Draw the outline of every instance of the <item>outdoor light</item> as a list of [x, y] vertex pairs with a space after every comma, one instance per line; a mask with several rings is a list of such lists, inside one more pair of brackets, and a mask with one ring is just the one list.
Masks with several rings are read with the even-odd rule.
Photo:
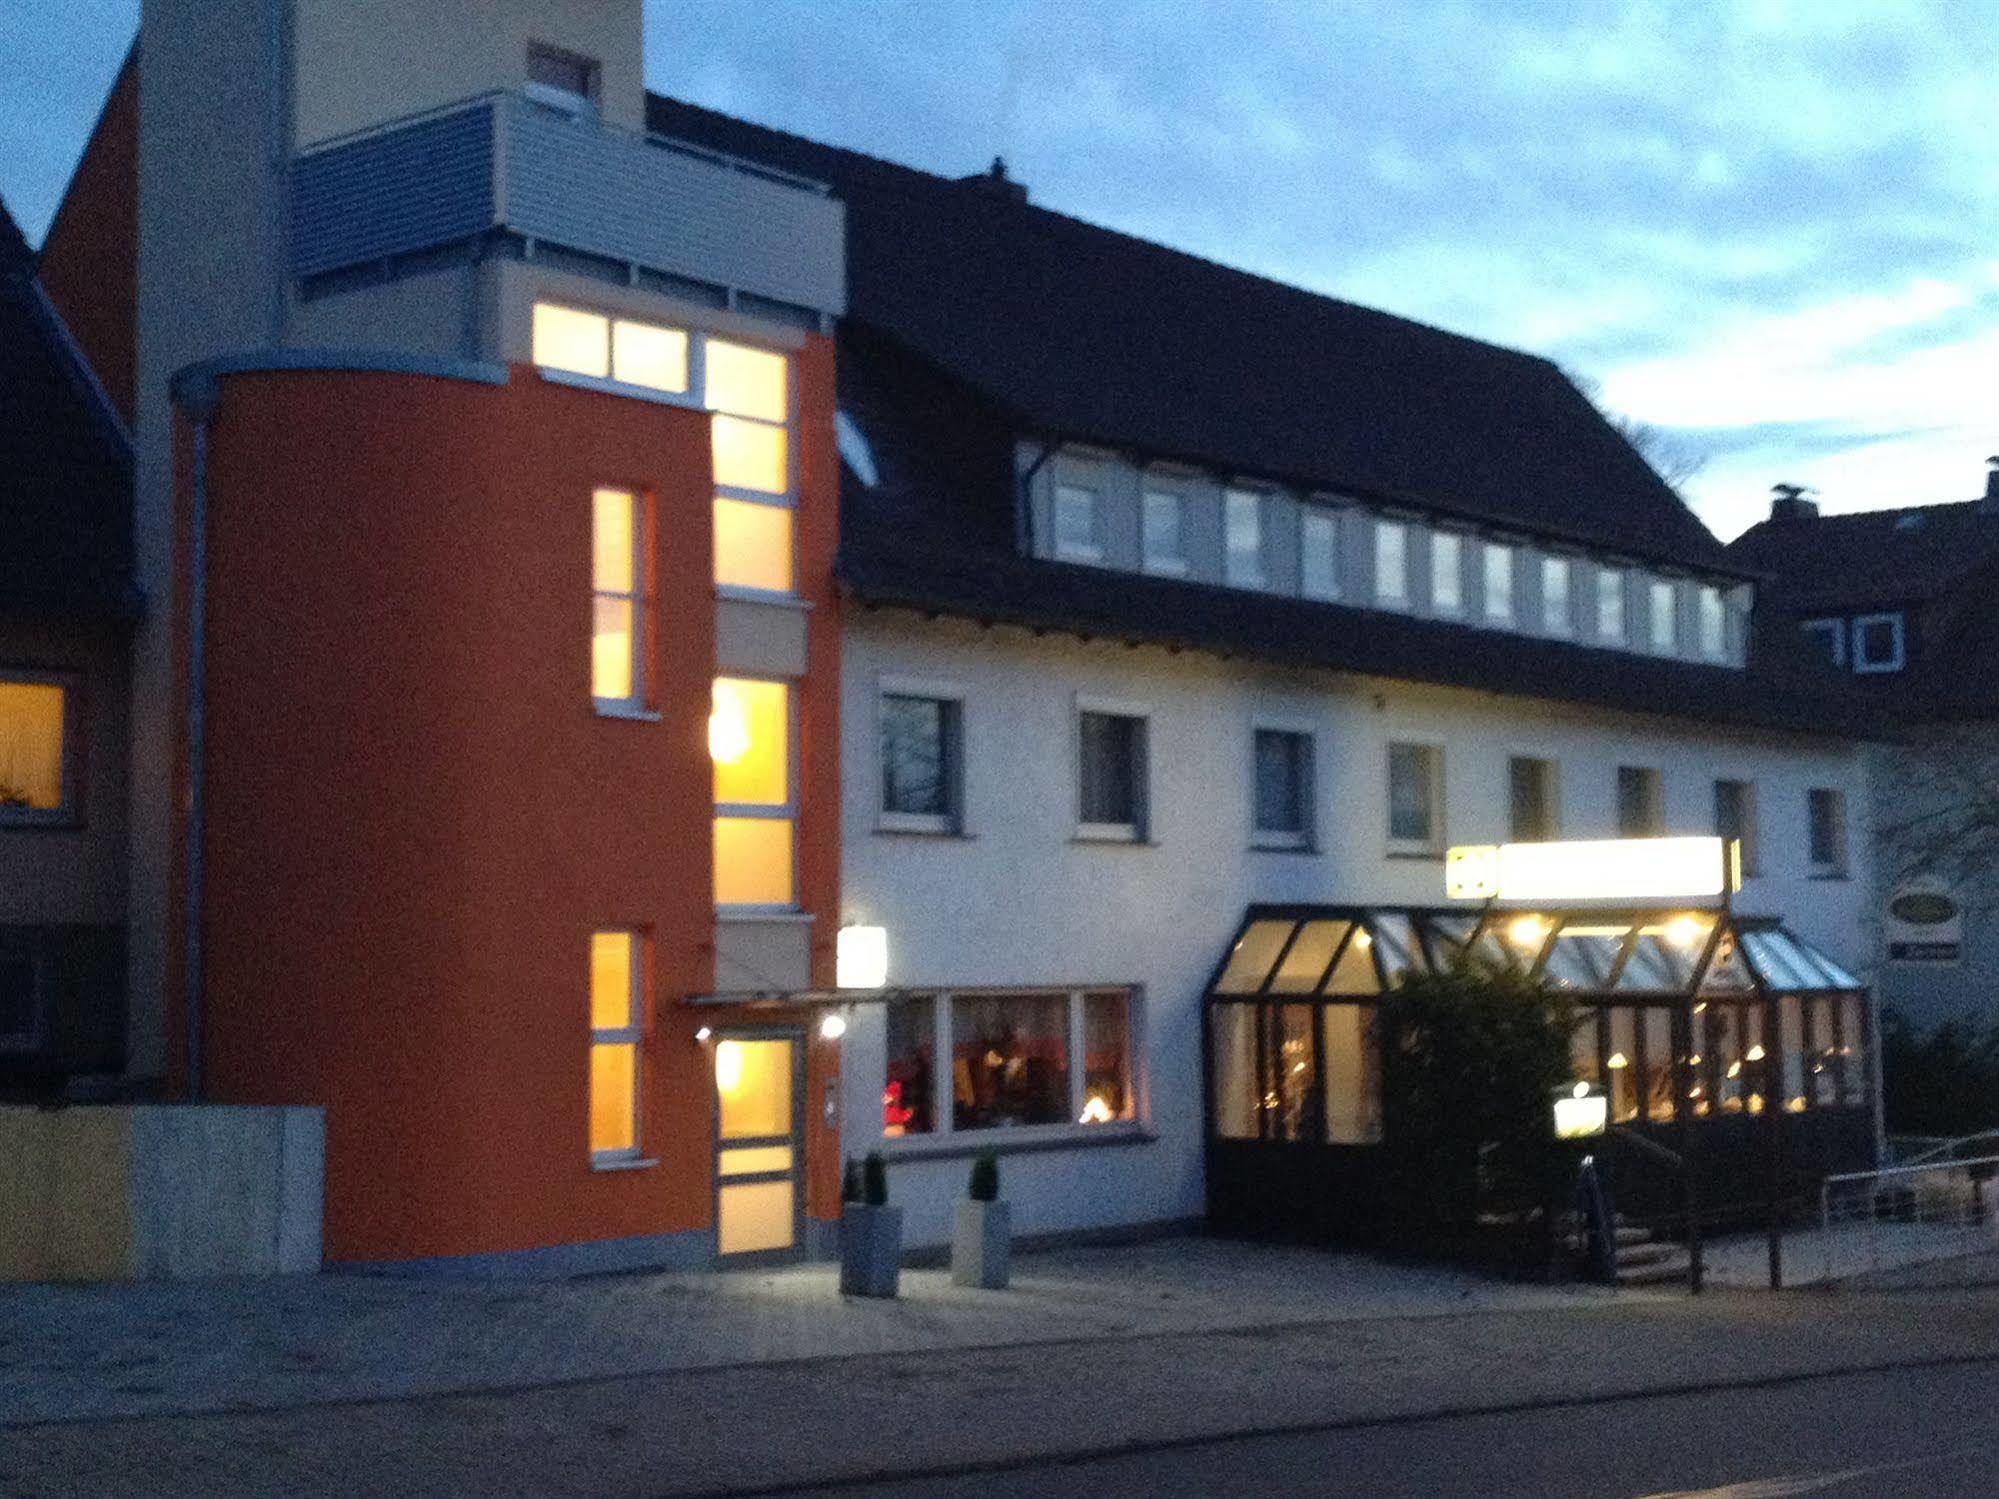
[[1546, 933], [1548, 927], [1536, 916], [1522, 916], [1513, 921], [1509, 928], [1509, 935], [1515, 945], [1523, 947], [1538, 945]]
[[1675, 945], [1682, 948], [1690, 948], [1696, 944], [1703, 934], [1704, 928], [1700, 921], [1690, 916], [1679, 916], [1666, 925], [1665, 936]]
[[1629, 1067], [1629, 1060], [1623, 1052], [1613, 1052], [1607, 1060], [1607, 1067], [1612, 1070], [1621, 1070]]
[[825, 1015], [820, 1022], [819, 1033], [822, 1038], [829, 1041], [837, 1041], [846, 1034], [848, 1027], [847, 1019], [839, 1013], [833, 1012]]
[[1727, 842], [1719, 837], [1671, 837], [1469, 846], [1451, 848], [1446, 855], [1446, 892], [1453, 899], [1487, 899], [1539, 903], [1591, 900], [1645, 901], [1719, 898], [1736, 885]]
[[695, 1035], [696, 1043], [706, 1044], [712, 1037], [713, 1033], [710, 1027], [703, 1025], [696, 1030]]
[[888, 981], [888, 938], [884, 927], [855, 925], [841, 928], [838, 933], [836, 951], [836, 985], [842, 989], [881, 989]]
[[1608, 1123], [1608, 1101], [1602, 1090], [1587, 1082], [1580, 1081], [1556, 1091], [1553, 1101], [1553, 1121], [1556, 1138], [1563, 1140], [1594, 1138], [1603, 1134]]

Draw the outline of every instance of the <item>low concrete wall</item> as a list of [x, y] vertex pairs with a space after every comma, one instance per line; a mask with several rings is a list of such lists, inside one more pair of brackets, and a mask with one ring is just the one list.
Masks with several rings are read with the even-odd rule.
[[165, 1279], [313, 1272], [320, 1268], [325, 1119], [320, 1109], [152, 1105], [54, 1108], [0, 1108], [0, 1281]]

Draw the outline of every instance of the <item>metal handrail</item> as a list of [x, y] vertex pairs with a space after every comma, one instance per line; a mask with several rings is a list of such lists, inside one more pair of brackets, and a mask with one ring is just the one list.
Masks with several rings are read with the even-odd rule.
[[1956, 1159], [1956, 1152], [1962, 1147], [1979, 1141], [1988, 1145], [1999, 1141], [1999, 1126], [1984, 1131], [1952, 1138], [1928, 1137], [1935, 1141], [1929, 1147], [1912, 1156], [1896, 1161], [1893, 1169], [1920, 1167], [1941, 1161], [1951, 1164], [1966, 1164]]

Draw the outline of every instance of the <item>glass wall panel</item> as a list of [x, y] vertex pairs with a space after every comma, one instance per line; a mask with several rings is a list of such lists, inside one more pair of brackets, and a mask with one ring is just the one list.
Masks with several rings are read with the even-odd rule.
[[1596, 1084], [1602, 1081], [1600, 1046], [1601, 1010], [1586, 1009], [1570, 1036], [1571, 1074], [1575, 1080]]
[[1544, 970], [1544, 979], [1555, 987], [1593, 992], [1607, 988], [1611, 972], [1629, 931], [1629, 927], [1570, 922], [1561, 929], [1550, 949]]
[[1092, 1124], [1132, 1118], [1133, 1110], [1129, 1063], [1130, 1025], [1128, 994], [1119, 991], [1089, 993], [1083, 996], [1084, 1070], [1084, 1101], [1079, 1123]]
[[1806, 1001], [1810, 1027], [1809, 1052], [1813, 1082], [1812, 1095], [1814, 1102], [1820, 1105], [1833, 1105], [1839, 1102], [1842, 1069], [1835, 1033], [1835, 1003], [1830, 999], [1820, 998]]
[[1779, 1016], [1782, 1078], [1785, 1110], [1789, 1112], [1803, 1111], [1807, 1105], [1805, 1086], [1806, 1067], [1802, 1013], [1802, 1002], [1796, 994], [1786, 994], [1779, 997]]
[[1606, 1061], [1610, 1082], [1611, 1116], [1614, 1123], [1634, 1122], [1639, 1116], [1638, 1083], [1640, 1073], [1637, 1042], [1637, 1009], [1620, 1005], [1608, 1009], [1608, 1055]]
[[1644, 1009], [1642, 1027], [1643, 1032], [1645, 1112], [1648, 1121], [1667, 1121], [1676, 1117], [1675, 1055], [1672, 1038], [1672, 1012], [1664, 1007], [1651, 1006]]
[[1063, 995], [959, 995], [952, 997], [952, 1015], [954, 1130], [1069, 1123], [1068, 1004]]
[[718, 414], [711, 417], [713, 479], [718, 486], [782, 495], [789, 490], [788, 440], [785, 428]]
[[1379, 1052], [1373, 1034], [1374, 1007], [1353, 1005], [1328, 1005], [1321, 1011], [1326, 1095], [1326, 1141], [1335, 1144], [1374, 1144], [1381, 1140], [1381, 1117]]
[[1254, 921], [1240, 936], [1220, 979], [1216, 983], [1215, 992], [1219, 994], [1246, 994], [1259, 992], [1295, 926], [1292, 921]]
[[664, 392], [683, 393], [688, 389], [688, 335], [681, 330], [619, 320], [612, 328], [612, 379]]
[[715, 1044], [715, 1073], [719, 1112], [719, 1135], [724, 1140], [747, 1139], [791, 1135], [793, 1119], [793, 1041], [781, 1039], [725, 1038]]
[[1373, 958], [1373, 939], [1366, 929], [1357, 927], [1342, 952], [1324, 991], [1328, 995], [1372, 996], [1381, 992], [1381, 984]]
[[1302, 1004], [1264, 1007], [1266, 1030], [1264, 1049], [1264, 1138], [1283, 1142], [1309, 1140], [1317, 1130], [1317, 1088], [1314, 1069], [1313, 1009]]
[[785, 807], [790, 802], [790, 691], [785, 682], [720, 677], [713, 682], [709, 741], [714, 777], [713, 787], [716, 804]]
[[935, 1058], [934, 999], [924, 997], [890, 1002], [885, 1008], [886, 1071], [882, 1104], [884, 1136], [891, 1138], [932, 1133], [935, 1127], [936, 1081]]
[[1213, 1101], [1216, 1135], [1229, 1139], [1258, 1139], [1261, 1091], [1257, 1055], [1257, 1006], [1250, 1004], [1218, 1004], [1210, 1007], [1209, 1018], [1213, 1064]]
[[1864, 1016], [1863, 998], [1856, 993], [1839, 996], [1840, 1047], [1845, 1083], [1845, 1103], [1858, 1106], [1869, 1103], [1869, 1071]]
[[715, 902], [719, 905], [766, 905], [789, 906], [794, 901], [792, 823], [785, 818], [716, 817], [715, 822], [714, 855]]
[[714, 501], [714, 536], [715, 582], [719, 585], [790, 594], [794, 587], [792, 512], [784, 506], [720, 497]]
[[533, 311], [532, 341], [534, 362], [539, 366], [599, 378], [609, 377], [609, 320], [605, 316], [538, 302]]
[[1350, 928], [1350, 923], [1343, 921], [1316, 921], [1306, 923], [1299, 932], [1271, 980], [1271, 991], [1277, 993], [1312, 993], [1317, 991], [1332, 961], [1339, 944]]
[[783, 355], [710, 337], [704, 346], [705, 403], [709, 410], [774, 422], [788, 420], [787, 358]]
[[1432, 945], [1433, 955], [1440, 964], [1449, 962], [1452, 957], [1463, 950], [1477, 926], [1477, 917], [1450, 915], [1426, 917], [1426, 924]]
[[1377, 953], [1389, 983], [1393, 984], [1409, 969], [1424, 970], [1428, 965], [1416, 940], [1413, 923], [1404, 913], [1383, 911], [1376, 913], [1370, 927], [1377, 945]]

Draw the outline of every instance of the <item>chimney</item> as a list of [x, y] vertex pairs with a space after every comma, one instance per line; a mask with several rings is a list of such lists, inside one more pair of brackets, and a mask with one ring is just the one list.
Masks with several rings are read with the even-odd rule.
[[1773, 485], [1770, 518], [1775, 523], [1795, 523], [1808, 521], [1819, 517], [1819, 508], [1816, 500], [1804, 497], [1813, 492], [1807, 486], [1785, 483]]
[[1988, 469], [1981, 509], [1985, 514], [1999, 514], [1999, 454], [1987, 458]]
[[986, 192], [1005, 201], [1021, 204], [1028, 202], [1028, 191], [1026, 185], [1008, 178], [1004, 158], [996, 155], [986, 173], [973, 174], [956, 180], [972, 189]]

